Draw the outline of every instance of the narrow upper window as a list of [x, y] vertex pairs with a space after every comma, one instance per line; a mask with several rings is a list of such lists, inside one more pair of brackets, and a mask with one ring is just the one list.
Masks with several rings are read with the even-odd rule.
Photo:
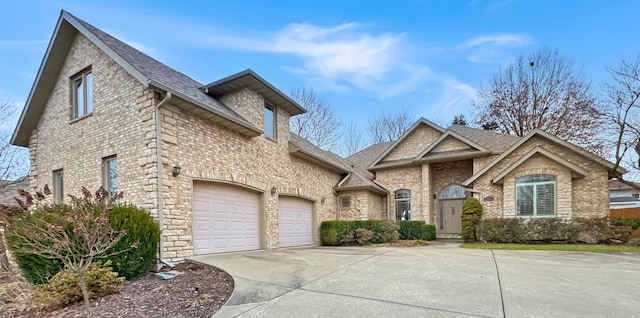
[[264, 111], [264, 133], [266, 137], [273, 139], [275, 139], [275, 130], [276, 132], [275, 125], [275, 112], [273, 107], [269, 105], [265, 104]]
[[556, 180], [554, 175], [529, 175], [516, 180], [516, 215], [519, 217], [547, 217], [556, 215]]
[[93, 82], [91, 69], [89, 68], [79, 73], [71, 78], [72, 86], [72, 96], [73, 114], [73, 118], [80, 118], [93, 112], [92, 99]]
[[104, 187], [107, 192], [112, 196], [116, 195], [119, 191], [118, 186], [118, 166], [117, 157], [113, 156], [112, 157], [104, 158], [103, 161], [103, 170]]
[[58, 203], [63, 202], [64, 196], [64, 186], [63, 173], [63, 169], [61, 169], [53, 171], [53, 194], [54, 202]]
[[349, 208], [350, 206], [350, 196], [344, 196], [342, 197], [341, 198], [341, 207], [344, 208]]

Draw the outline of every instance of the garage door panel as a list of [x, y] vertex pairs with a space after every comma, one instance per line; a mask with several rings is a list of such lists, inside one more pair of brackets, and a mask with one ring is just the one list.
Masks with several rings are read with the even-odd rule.
[[279, 244], [281, 247], [313, 245], [313, 231], [312, 226], [313, 222], [312, 213], [312, 202], [300, 198], [290, 197], [279, 197], [279, 213], [278, 217], [279, 223]]
[[194, 233], [194, 254], [201, 254], [240, 251], [259, 249], [260, 245], [259, 232], [260, 200], [259, 194], [241, 188], [223, 184], [194, 183], [193, 215]]

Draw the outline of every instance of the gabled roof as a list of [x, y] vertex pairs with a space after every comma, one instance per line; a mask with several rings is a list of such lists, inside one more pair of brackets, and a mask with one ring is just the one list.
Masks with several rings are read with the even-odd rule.
[[302, 114], [306, 112], [304, 108], [285, 94], [272, 85], [250, 69], [243, 71], [219, 80], [201, 87], [207, 94], [216, 97], [226, 94], [244, 87], [249, 87], [257, 91], [269, 102], [281, 106], [292, 116]]
[[495, 154], [500, 154], [506, 150], [522, 138], [518, 137], [486, 130], [454, 124], [447, 128], [447, 131], [453, 131], [466, 138], [473, 141], [486, 149], [491, 150]]
[[511, 165], [504, 170], [494, 178], [492, 180], [492, 184], [502, 184], [504, 177], [510, 173], [517, 168], [527, 160], [533, 156], [539, 154], [544, 156], [567, 168], [572, 171], [572, 178], [581, 178], [587, 175], [589, 171], [580, 167], [557, 155], [541, 147], [537, 146]]
[[80, 33], [100, 49], [146, 87], [152, 86], [172, 93], [174, 102], [192, 105], [198, 109], [197, 114], [202, 115], [214, 116], [217, 121], [224, 121], [223, 125], [242, 134], [249, 136], [256, 136], [262, 133], [261, 129], [257, 128], [244, 117], [241, 111], [230, 105], [226, 105], [215, 98], [205, 94], [201, 88], [202, 84], [154, 59], [121, 41], [63, 10], [58, 21], [39, 70], [11, 141], [14, 145], [27, 146], [31, 131], [35, 128], [58, 77], [75, 36]]
[[609, 180], [608, 185], [609, 191], [630, 190], [640, 190], [640, 183], [628, 181], [626, 180], [613, 179]]
[[446, 132], [442, 135], [416, 157], [418, 159], [423, 157], [439, 145], [444, 142], [447, 137], [451, 137], [456, 139], [474, 148], [479, 151], [487, 151], [489, 150], [471, 140], [451, 130], [446, 130]]
[[399, 145], [421, 125], [425, 125], [438, 131], [444, 134], [445, 129], [434, 123], [422, 117], [408, 129], [405, 132], [398, 140], [394, 141], [392, 145], [388, 147], [385, 151], [374, 160], [369, 167], [371, 169], [381, 161], [386, 156], [390, 153]]
[[[613, 169], [615, 165], [612, 163], [581, 148], [539, 129], [535, 129], [529, 133], [529, 134], [522, 138], [493, 160], [482, 169], [468, 179], [463, 182], [463, 186], [470, 186], [478, 178], [483, 175], [510, 154], [522, 145], [535, 136], [538, 136], [546, 139], [565, 147], [609, 169]], [[621, 175], [627, 172], [625, 168], [619, 167], [615, 170]]]

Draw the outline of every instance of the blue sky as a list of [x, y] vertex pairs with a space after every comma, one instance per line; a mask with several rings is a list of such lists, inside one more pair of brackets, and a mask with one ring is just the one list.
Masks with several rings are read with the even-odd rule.
[[4, 2], [0, 30], [0, 100], [12, 99], [20, 110], [27, 98], [61, 9], [69, 12], [201, 82], [207, 83], [246, 69], [251, 68], [284, 92], [305, 85], [327, 98], [344, 121], [353, 118], [364, 130], [367, 120], [373, 113], [396, 108], [406, 108], [417, 117], [422, 116], [446, 127], [457, 113], [469, 114], [476, 90], [501, 68], [518, 56], [548, 46], [573, 59], [596, 89], [609, 77], [605, 69], [640, 54], [640, 26], [637, 22], [640, 1], [534, 1], [516, 0], [424, 1], [257, 1], [30, 1]]

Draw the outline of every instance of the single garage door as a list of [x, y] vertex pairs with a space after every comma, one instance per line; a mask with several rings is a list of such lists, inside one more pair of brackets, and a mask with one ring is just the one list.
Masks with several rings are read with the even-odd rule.
[[224, 184], [208, 183], [194, 183], [193, 192], [193, 220], [194, 254], [203, 254], [238, 251], [254, 250], [260, 248], [260, 232], [259, 228], [260, 210], [260, 194], [242, 188]]
[[281, 196], [279, 199], [279, 213], [278, 217], [279, 223], [279, 246], [283, 247], [313, 245], [312, 214], [312, 204], [310, 201], [294, 197]]

